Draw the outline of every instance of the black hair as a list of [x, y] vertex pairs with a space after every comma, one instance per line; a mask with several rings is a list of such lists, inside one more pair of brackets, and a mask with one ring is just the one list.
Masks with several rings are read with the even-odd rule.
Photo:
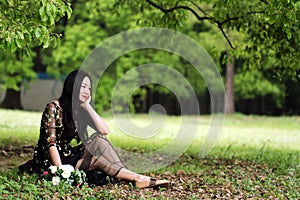
[[82, 108], [80, 107], [79, 94], [82, 82], [85, 77], [88, 77], [91, 81], [91, 77], [85, 72], [81, 70], [75, 70], [70, 73], [69, 73], [64, 82], [62, 93], [58, 100], [63, 111], [62, 114], [63, 114], [62, 119], [64, 130], [67, 133], [73, 132], [78, 128], [75, 123], [77, 114], [78, 115], [82, 112]]

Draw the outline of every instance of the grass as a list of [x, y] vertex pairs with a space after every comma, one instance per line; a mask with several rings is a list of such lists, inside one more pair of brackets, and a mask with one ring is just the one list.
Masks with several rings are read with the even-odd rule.
[[[255, 116], [249, 116], [238, 114], [226, 116], [223, 127], [215, 141], [214, 152], [225, 148], [228, 152], [231, 149], [240, 148], [245, 149], [241, 152], [234, 152], [237, 154], [243, 154], [247, 152], [247, 149], [278, 149], [284, 151], [300, 151], [300, 134], [299, 129], [300, 117], [296, 116], [290, 117], [277, 117]], [[182, 124], [182, 117], [170, 116], [165, 118], [159, 115], [155, 116], [151, 119], [146, 115], [132, 115], [132, 123], [142, 128], [140, 133], [131, 134], [121, 130], [130, 128], [129, 122], [125, 120], [123, 115], [116, 117], [120, 122], [116, 123], [115, 119], [111, 116], [107, 115], [105, 119], [109, 125], [111, 130], [110, 138], [115, 145], [122, 148], [131, 149], [142, 148], [146, 150], [158, 149], [170, 143], [178, 135], [180, 127], [184, 127], [183, 135], [185, 140], [192, 139], [189, 137], [196, 136], [188, 150], [189, 152], [194, 153], [201, 151], [204, 140], [207, 136], [211, 121], [211, 116], [195, 116], [185, 117], [188, 123]], [[0, 109], [0, 148], [12, 142], [26, 144], [26, 143], [35, 144], [38, 138], [41, 112], [36, 112], [9, 110]], [[189, 131], [189, 127], [194, 128], [197, 126], [196, 132]], [[118, 127], [118, 123], [122, 125], [122, 121], [125, 121], [125, 127]], [[160, 123], [163, 126], [149, 128], [148, 126], [153, 126]], [[132, 130], [136, 129], [133, 126]]]
[[11, 142], [22, 143], [32, 143], [32, 144], [36, 142], [38, 138], [39, 130], [39, 126], [41, 114], [40, 112], [19, 111], [17, 110], [8, 110], [0, 109], [0, 139], [1, 137], [0, 147], [4, 145], [10, 144]]
[[[169, 165], [152, 173], [157, 176], [176, 179], [176, 190], [183, 194], [189, 199], [203, 197], [219, 199], [223, 195], [231, 195], [231, 197], [252, 198], [262, 198], [295, 199], [300, 198], [299, 190], [300, 180], [300, 135], [299, 128], [300, 116], [269, 117], [265, 116], [249, 116], [238, 114], [226, 116], [222, 130], [212, 143], [213, 147], [206, 157], [201, 157], [202, 147], [211, 123], [211, 115], [184, 117], [184, 124], [181, 117], [169, 116], [165, 118], [159, 115], [152, 115], [152, 119], [147, 115], [131, 115], [133, 124], [143, 127], [140, 132], [125, 133], [124, 129], [130, 127], [124, 116], [118, 116], [119, 123], [123, 124], [123, 131], [118, 127], [114, 118], [106, 113], [105, 118], [111, 129], [109, 137], [114, 145], [129, 152], [136, 151], [151, 152], [169, 145], [176, 145], [168, 153], [178, 150], [185, 140], [190, 140], [191, 144], [184, 144], [187, 148], [183, 155]], [[17, 111], [0, 109], [0, 148], [13, 144], [36, 144], [38, 137], [41, 112]], [[12, 194], [17, 192], [28, 195], [28, 199], [39, 194], [47, 183], [37, 183], [37, 179], [30, 177], [27, 182], [17, 175], [13, 169], [0, 172], [1, 182], [6, 182], [5, 177], [15, 181], [8, 182], [7, 188], [15, 188], [10, 190], [1, 185], [0, 190], [8, 194], [4, 197], [17, 197]], [[100, 190], [87, 188], [82, 190], [77, 189], [70, 193], [67, 188], [60, 188], [57, 194], [67, 193], [75, 199], [84, 197], [92, 199], [96, 196], [103, 198], [118, 199], [120, 194], [123, 199], [124, 195], [131, 199], [138, 197], [142, 193], [136, 194], [136, 190], [122, 186], [114, 186], [114, 189]], [[178, 198], [165, 191], [161, 191], [159, 199]], [[41, 192], [46, 196], [53, 199], [54, 188]], [[172, 144], [182, 126], [184, 127], [182, 136], [177, 143]], [[157, 199], [152, 192], [146, 191], [142, 194], [147, 198]], [[26, 190], [17, 187], [18, 183], [24, 182], [29, 185]], [[193, 129], [197, 124], [196, 136], [193, 141], [189, 138], [194, 134]], [[172, 175], [165, 175], [166, 170]], [[187, 188], [193, 192], [187, 193]], [[163, 125], [155, 128], [156, 124]], [[180, 170], [184, 174], [178, 174]]]

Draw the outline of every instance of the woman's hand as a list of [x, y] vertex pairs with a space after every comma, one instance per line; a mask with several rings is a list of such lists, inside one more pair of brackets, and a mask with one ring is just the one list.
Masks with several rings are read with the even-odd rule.
[[62, 163], [60, 157], [59, 152], [56, 146], [51, 146], [49, 149], [50, 158], [53, 165], [58, 166], [62, 165]]
[[81, 103], [81, 107], [89, 114], [96, 128], [100, 133], [104, 135], [108, 135], [109, 133], [109, 128], [103, 119], [99, 116], [91, 105], [90, 103], [91, 101], [91, 96], [89, 96], [86, 100], [85, 102]]
[[80, 104], [83, 109], [87, 110], [87, 107], [90, 106], [91, 99], [91, 95], [89, 95], [89, 97], [85, 100], [87, 101], [83, 102]]

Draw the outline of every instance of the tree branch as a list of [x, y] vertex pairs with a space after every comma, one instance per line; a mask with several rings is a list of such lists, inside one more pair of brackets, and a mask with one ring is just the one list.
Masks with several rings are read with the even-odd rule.
[[245, 16], [237, 16], [237, 17], [228, 18], [224, 20], [221, 22], [220, 21], [221, 26], [224, 24], [229, 22], [232, 21], [245, 18], [245, 17], [246, 16], [254, 14], [261, 14], [265, 11], [255, 11], [246, 13], [245, 12]]
[[270, 3], [266, 0], [259, 0], [262, 2], [266, 4], [267, 5]]
[[191, 12], [199, 21], [205, 20], [209, 20], [210, 17], [204, 16], [206, 17], [201, 17], [196, 11], [189, 7], [188, 6], [178, 5], [171, 8], [165, 8], [157, 4], [150, 0], [146, 0], [147, 4], [148, 3], [152, 6], [160, 10], [165, 13], [173, 12], [173, 11], [181, 9], [187, 10]]
[[235, 49], [232, 44], [230, 40], [224, 30], [221, 23], [217, 22], [216, 21], [217, 25], [217, 26], [221, 32], [223, 36], [226, 40], [229, 45], [232, 49]]
[[[224, 30], [223, 27], [224, 24], [229, 22], [232, 21], [245, 18], [245, 16], [256, 14], [260, 14], [264, 12], [265, 11], [257, 11], [249, 12], [242, 16], [240, 16], [228, 18], [222, 21], [219, 21], [213, 17], [208, 15], [205, 11], [194, 2], [192, 1], [188, 1], [194, 6], [205, 16], [203, 17], [202, 17], [192, 8], [187, 6], [181, 5], [179, 5], [180, 0], [176, 2], [175, 6], [170, 8], [165, 8], [159, 5], [151, 0], [146, 0], [147, 4], [148, 3], [152, 6], [160, 10], [165, 13], [173, 12], [173, 11], [181, 9], [187, 10], [193, 14], [197, 19], [199, 21], [209, 20], [212, 24], [216, 24], [218, 28], [221, 32], [223, 36], [224, 37], [231, 48], [234, 49], [234, 48], [230, 40]], [[262, 3], [267, 4], [268, 4], [268, 1], [266, 0], [260, 0]]]
[[199, 10], [201, 11], [199, 12], [201, 12], [206, 16], [208, 16], [208, 14], [199, 6], [194, 2], [193, 1], [189, 1]]
[[[193, 9], [187, 6], [179, 5], [177, 5], [171, 8], [165, 8], [157, 4], [150, 0], [146, 0], [146, 2], [150, 4], [152, 6], [160, 10], [165, 13], [173, 12], [173, 11], [181, 9], [187, 10], [191, 12], [197, 19], [197, 20], [202, 21], [207, 20], [212, 22], [213, 23], [217, 24], [217, 26], [220, 30], [223, 36], [224, 37], [231, 48], [234, 49], [234, 48], [231, 42], [225, 32], [222, 26], [225, 23], [217, 21], [216, 19], [210, 16], [206, 16], [202, 17]], [[198, 8], [204, 15], [207, 15], [199, 6], [192, 2], [192, 4]]]

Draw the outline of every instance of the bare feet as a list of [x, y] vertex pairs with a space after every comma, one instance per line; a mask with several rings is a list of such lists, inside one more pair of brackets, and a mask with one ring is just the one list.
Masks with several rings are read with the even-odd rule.
[[169, 181], [165, 180], [157, 180], [156, 178], [144, 176], [144, 177], [135, 182], [136, 189], [137, 188], [142, 188], [159, 187], [167, 187], [169, 185]]

